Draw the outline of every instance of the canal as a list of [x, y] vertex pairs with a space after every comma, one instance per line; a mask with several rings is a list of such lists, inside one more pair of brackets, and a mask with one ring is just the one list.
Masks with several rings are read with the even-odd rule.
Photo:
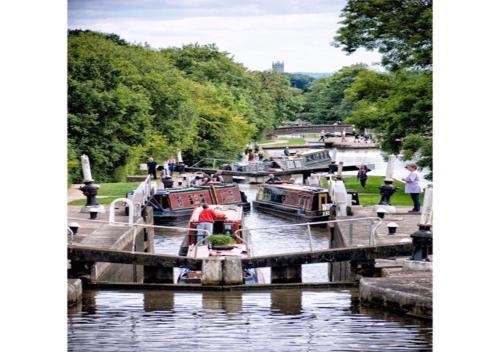
[[[84, 291], [82, 306], [70, 310], [68, 321], [68, 337], [69, 351], [208, 351], [373, 351], [423, 351], [432, 349], [432, 326], [429, 322], [395, 315], [377, 310], [359, 307], [356, 289], [305, 290], [279, 290], [264, 292], [171, 292], [154, 290], [127, 292], [99, 290]], [[252, 248], [255, 255], [309, 249], [309, 240], [303, 228], [279, 228], [291, 221], [251, 210], [245, 217], [245, 228], [277, 226], [272, 231], [258, 230], [251, 231]], [[176, 254], [183, 238], [183, 233], [168, 231], [157, 232], [155, 244], [157, 253]], [[303, 282], [327, 281], [327, 264], [322, 264], [303, 265]], [[327, 248], [328, 236], [325, 228], [312, 228], [313, 249]], [[241, 188], [248, 196], [249, 201], [255, 199], [256, 186], [242, 184]], [[267, 282], [269, 282], [269, 269], [263, 269]]]

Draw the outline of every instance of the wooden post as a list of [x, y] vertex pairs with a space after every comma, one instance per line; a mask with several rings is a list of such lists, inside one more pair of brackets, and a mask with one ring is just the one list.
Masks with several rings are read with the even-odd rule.
[[271, 283], [302, 283], [302, 274], [301, 265], [290, 265], [283, 267], [271, 267]]
[[144, 283], [169, 283], [173, 284], [174, 280], [173, 267], [168, 268], [156, 267], [152, 267], [144, 266]]

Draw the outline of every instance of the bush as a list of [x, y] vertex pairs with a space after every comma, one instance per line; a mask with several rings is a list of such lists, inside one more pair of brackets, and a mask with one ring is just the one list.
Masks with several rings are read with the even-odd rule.
[[230, 245], [235, 243], [235, 240], [231, 237], [227, 235], [223, 234], [215, 234], [211, 236], [210, 235], [209, 240], [210, 244], [215, 245]]

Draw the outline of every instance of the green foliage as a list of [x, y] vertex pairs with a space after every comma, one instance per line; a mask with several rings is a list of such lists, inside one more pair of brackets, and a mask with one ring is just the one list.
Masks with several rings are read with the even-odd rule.
[[[99, 190], [97, 199], [99, 204], [106, 205], [110, 204], [114, 199], [125, 197], [128, 192], [135, 190], [138, 186], [140, 182], [124, 182], [120, 183], [105, 183], [99, 184]], [[78, 199], [72, 201], [67, 204], [71, 205], [86, 205], [86, 199]]]
[[223, 234], [214, 234], [210, 236], [209, 235], [209, 240], [210, 244], [215, 245], [230, 245], [235, 243], [235, 240], [231, 237], [227, 235]]
[[288, 78], [275, 74], [249, 71], [213, 45], [193, 45], [162, 50], [151, 50], [148, 46], [130, 45], [116, 35], [77, 30], [68, 32], [68, 179], [74, 182], [80, 182], [79, 156], [85, 152], [91, 160], [93, 177], [99, 182], [125, 179], [126, 175], [138, 172], [138, 165], [152, 155], [159, 162], [172, 156], [179, 149], [183, 150], [185, 163], [192, 163], [204, 157], [233, 158], [243, 146], [285, 120], [293, 117], [302, 109], [300, 91], [290, 88]]
[[359, 128], [371, 128], [378, 134], [381, 147], [388, 152], [395, 153], [403, 152], [403, 156], [407, 159], [414, 159], [422, 167], [426, 166], [432, 168], [432, 75], [427, 72], [415, 72], [404, 70], [393, 73], [378, 73], [369, 71], [359, 75], [351, 87], [346, 90], [346, 99], [354, 104], [354, 109], [346, 121], [355, 125]]
[[392, 71], [402, 68], [429, 68], [432, 64], [432, 0], [349, 0], [341, 13], [341, 25], [334, 40], [333, 44], [348, 53], [352, 53], [361, 47], [371, 50], [378, 49], [383, 56], [381, 63]]
[[310, 76], [304, 74], [298, 73], [285, 73], [284, 75], [288, 77], [290, 82], [290, 86], [294, 88], [301, 89], [299, 90], [303, 91], [307, 90], [310, 85], [314, 80], [314, 78]]
[[[368, 175], [367, 183], [365, 188], [362, 188], [358, 179], [354, 176], [343, 177], [343, 179], [346, 189], [359, 192], [358, 193], [361, 205], [365, 206], [378, 204], [380, 197], [379, 188], [384, 182], [384, 176], [372, 176]], [[413, 204], [410, 196], [404, 193], [404, 184], [398, 180], [394, 180], [394, 185], [397, 189], [395, 193], [392, 195], [391, 200], [392, 205], [397, 206], [412, 206]], [[423, 193], [421, 196], [421, 202], [423, 202]]]
[[358, 75], [368, 70], [365, 65], [355, 65], [343, 68], [331, 76], [317, 79], [313, 81], [305, 95], [305, 100], [303, 117], [308, 120], [314, 123], [332, 123], [338, 121], [343, 121], [351, 112], [353, 107], [353, 103], [346, 100], [344, 91], [352, 85]]

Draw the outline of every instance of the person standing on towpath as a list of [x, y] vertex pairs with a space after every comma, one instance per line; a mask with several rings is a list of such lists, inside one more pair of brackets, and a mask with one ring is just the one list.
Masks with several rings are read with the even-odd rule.
[[368, 176], [367, 175], [367, 174], [369, 171], [366, 165], [362, 164], [361, 164], [358, 171], [357, 176], [357, 177], [359, 180], [362, 187], [363, 188], [365, 188]]
[[408, 212], [413, 213], [420, 213], [420, 204], [419, 197], [421, 192], [421, 188], [419, 184], [420, 178], [416, 171], [418, 166], [414, 163], [409, 163], [406, 167], [410, 173], [407, 177], [401, 180], [405, 183], [405, 193], [410, 194], [413, 204], [413, 209]]
[[147, 165], [148, 170], [148, 174], [153, 176], [153, 179], [157, 180], [156, 174], [156, 170], [157, 164], [151, 156], [148, 160]]

